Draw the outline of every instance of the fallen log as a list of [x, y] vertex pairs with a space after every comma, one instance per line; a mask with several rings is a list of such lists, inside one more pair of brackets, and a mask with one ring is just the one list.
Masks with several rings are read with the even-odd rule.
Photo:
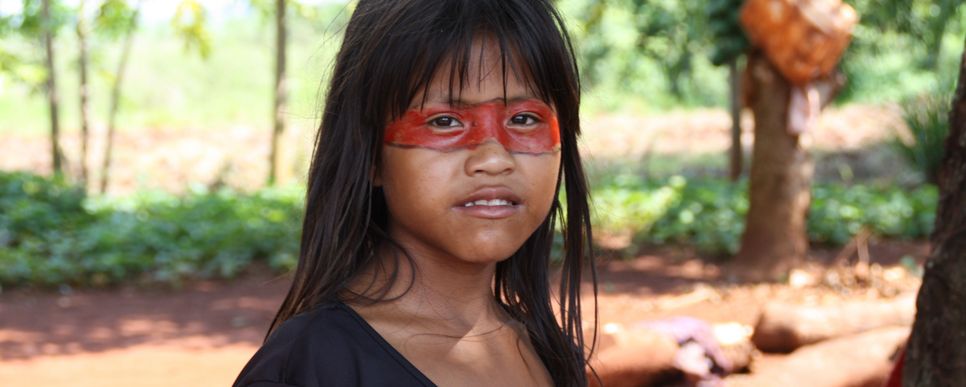
[[911, 326], [915, 316], [915, 299], [911, 296], [904, 296], [887, 302], [850, 302], [833, 306], [807, 306], [776, 303], [770, 303], [765, 306], [754, 329], [751, 340], [760, 351], [775, 353], [789, 353], [800, 347], [836, 337], [846, 336], [878, 328], [892, 326]]
[[730, 387], [774, 386], [791, 387], [881, 387], [886, 380], [892, 367], [893, 357], [904, 344], [910, 332], [910, 327], [886, 327], [850, 336], [832, 339], [801, 348], [781, 359], [775, 360], [764, 365], [757, 363], [751, 374], [733, 375], [725, 379], [726, 385]]
[[631, 331], [622, 331], [604, 334], [609, 342], [613, 344], [603, 349], [591, 359], [590, 364], [596, 372], [596, 377], [592, 372], [588, 372], [588, 378], [591, 386], [624, 387], [652, 386], [676, 372], [674, 364], [679, 347], [672, 337], [660, 332], [647, 329], [635, 329]]
[[661, 320], [644, 321], [628, 326], [613, 323], [604, 325], [598, 341], [600, 349], [591, 360], [590, 364], [598, 374], [588, 373], [591, 386], [628, 387], [675, 385], [691, 385], [703, 380], [707, 386], [713, 381], [720, 381], [720, 376], [738, 370], [746, 369], [750, 363], [755, 350], [750, 341], [751, 327], [735, 323], [710, 325], [700, 320], [684, 317], [679, 317]]

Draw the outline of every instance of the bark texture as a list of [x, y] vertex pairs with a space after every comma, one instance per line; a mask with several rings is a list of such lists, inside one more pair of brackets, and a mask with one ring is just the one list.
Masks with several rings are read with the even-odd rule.
[[55, 52], [53, 47], [54, 31], [54, 23], [50, 15], [50, 0], [42, 0], [42, 12], [44, 41], [46, 56], [46, 66], [47, 74], [46, 87], [48, 102], [51, 133], [51, 143], [52, 167], [54, 175], [58, 175], [63, 172], [62, 159], [62, 153], [60, 145], [59, 104], [59, 98], [56, 83], [55, 58]]
[[810, 201], [810, 189], [814, 165], [809, 153], [800, 145], [799, 136], [789, 134], [788, 121], [791, 86], [761, 53], [753, 52], [748, 55], [746, 81], [749, 89], [745, 92], [754, 113], [754, 141], [750, 175], [749, 199], [750, 205], [740, 250], [734, 260], [734, 273], [742, 278], [755, 281], [780, 279], [793, 267], [802, 261], [807, 251], [806, 216]]
[[76, 29], [79, 53], [78, 59], [79, 73], [79, 96], [81, 127], [81, 150], [79, 166], [80, 170], [80, 183], [86, 190], [88, 179], [88, 149], [90, 134], [90, 114], [88, 70], [87, 25], [85, 21], [85, 1], [81, 0], [79, 4], [78, 19]]
[[966, 378], [966, 46], [960, 70], [960, 75], [950, 117], [950, 132], [945, 144], [945, 154], [939, 174], [940, 198], [934, 231], [931, 238], [933, 252], [926, 263], [923, 281], [917, 300], [917, 316], [907, 350], [903, 376], [903, 386], [962, 386]]
[[278, 177], [280, 153], [279, 148], [280, 138], [285, 130], [285, 120], [284, 113], [287, 103], [286, 65], [287, 37], [286, 14], [287, 5], [285, 0], [276, 0], [276, 62], [273, 119], [273, 130], [271, 138], [271, 146], [269, 160], [269, 174], [267, 180], [268, 185], [274, 185]]
[[733, 182], [738, 180], [742, 173], [743, 149], [741, 141], [741, 114], [740, 87], [738, 63], [738, 59], [734, 58], [728, 64], [729, 71], [730, 107], [730, 113], [732, 121], [731, 130], [731, 138], [732, 144], [729, 152], [730, 170], [729, 176]]
[[143, 0], [138, 2], [134, 11], [124, 39], [124, 42], [115, 77], [111, 92], [110, 107], [108, 121], [106, 145], [105, 148], [101, 173], [100, 188], [100, 193], [106, 193], [110, 177], [110, 169], [112, 161], [113, 145], [116, 128], [116, 120], [119, 112], [123, 81], [133, 44], [134, 37], [137, 27], [140, 9]]

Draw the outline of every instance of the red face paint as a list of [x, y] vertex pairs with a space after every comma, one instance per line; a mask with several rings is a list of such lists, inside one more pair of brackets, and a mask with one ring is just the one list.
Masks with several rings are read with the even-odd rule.
[[555, 113], [545, 103], [535, 100], [526, 100], [504, 104], [500, 102], [483, 103], [464, 107], [440, 106], [428, 106], [423, 109], [410, 109], [399, 119], [390, 123], [385, 130], [384, 144], [408, 147], [421, 147], [446, 152], [461, 149], [471, 149], [492, 139], [502, 145], [507, 151], [516, 153], [539, 154], [557, 152], [560, 144], [560, 133]]

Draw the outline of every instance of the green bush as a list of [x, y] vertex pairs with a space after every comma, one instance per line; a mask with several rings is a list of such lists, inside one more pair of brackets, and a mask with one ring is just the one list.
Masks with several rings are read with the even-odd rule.
[[24, 174], [0, 173], [0, 285], [33, 285], [48, 286], [67, 284], [102, 286], [126, 281], [155, 282], [175, 284], [187, 278], [230, 278], [256, 260], [263, 260], [275, 270], [291, 269], [296, 260], [301, 220], [301, 189], [268, 189], [249, 194], [226, 191], [210, 192], [196, 191], [180, 197], [162, 193], [142, 193], [125, 199], [85, 198], [82, 192], [61, 182]]
[[[123, 198], [85, 197], [82, 191], [62, 181], [21, 173], [0, 172], [0, 286], [55, 286], [59, 285], [102, 286], [125, 282], [176, 284], [191, 278], [231, 278], [255, 262], [263, 262], [276, 271], [290, 270], [296, 264], [302, 213], [302, 188], [265, 189], [253, 193], [193, 191], [181, 196], [147, 191]], [[635, 244], [685, 244], [709, 254], [731, 254], [737, 252], [748, 206], [746, 185], [721, 180], [675, 177], [664, 180], [646, 180], [631, 174], [618, 174], [594, 181], [592, 220], [597, 233], [631, 233]], [[911, 190], [894, 187], [815, 184], [807, 231], [813, 243], [844, 244], [863, 227], [888, 238], [924, 238], [930, 233], [936, 211], [937, 191], [933, 185]], [[554, 239], [559, 252], [561, 238]]]
[[[748, 208], [747, 183], [736, 184], [722, 180], [689, 181], [679, 176], [664, 182], [646, 180], [623, 176], [602, 181], [594, 190], [594, 220], [595, 231], [606, 233], [629, 229], [633, 232], [635, 245], [646, 244], [677, 244], [693, 246], [700, 251], [711, 254], [734, 254], [738, 250]], [[890, 238], [923, 238], [929, 236], [935, 215], [938, 193], [934, 186], [926, 186], [911, 190], [889, 186], [881, 186], [816, 184], [812, 191], [813, 197], [807, 224], [809, 237], [812, 242], [843, 245], [862, 228], [868, 228], [877, 235]]]
[[909, 130], [910, 138], [904, 139], [898, 136], [891, 141], [892, 145], [909, 165], [923, 175], [928, 182], [935, 184], [937, 180], [937, 175], [944, 151], [944, 143], [949, 131], [949, 124], [951, 104], [951, 93], [941, 93], [933, 95], [928, 94], [903, 103], [903, 118]]

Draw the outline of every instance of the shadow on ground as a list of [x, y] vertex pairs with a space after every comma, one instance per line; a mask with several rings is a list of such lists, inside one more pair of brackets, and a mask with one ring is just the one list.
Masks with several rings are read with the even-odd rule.
[[199, 282], [178, 290], [121, 289], [69, 292], [50, 292], [19, 290], [0, 295], [0, 361], [29, 359], [33, 357], [98, 352], [136, 346], [142, 344], [178, 340], [199, 348], [209, 348], [244, 343], [256, 346], [261, 343], [269, 323], [289, 286], [287, 278], [276, 278], [260, 273], [241, 279], [228, 282]]

